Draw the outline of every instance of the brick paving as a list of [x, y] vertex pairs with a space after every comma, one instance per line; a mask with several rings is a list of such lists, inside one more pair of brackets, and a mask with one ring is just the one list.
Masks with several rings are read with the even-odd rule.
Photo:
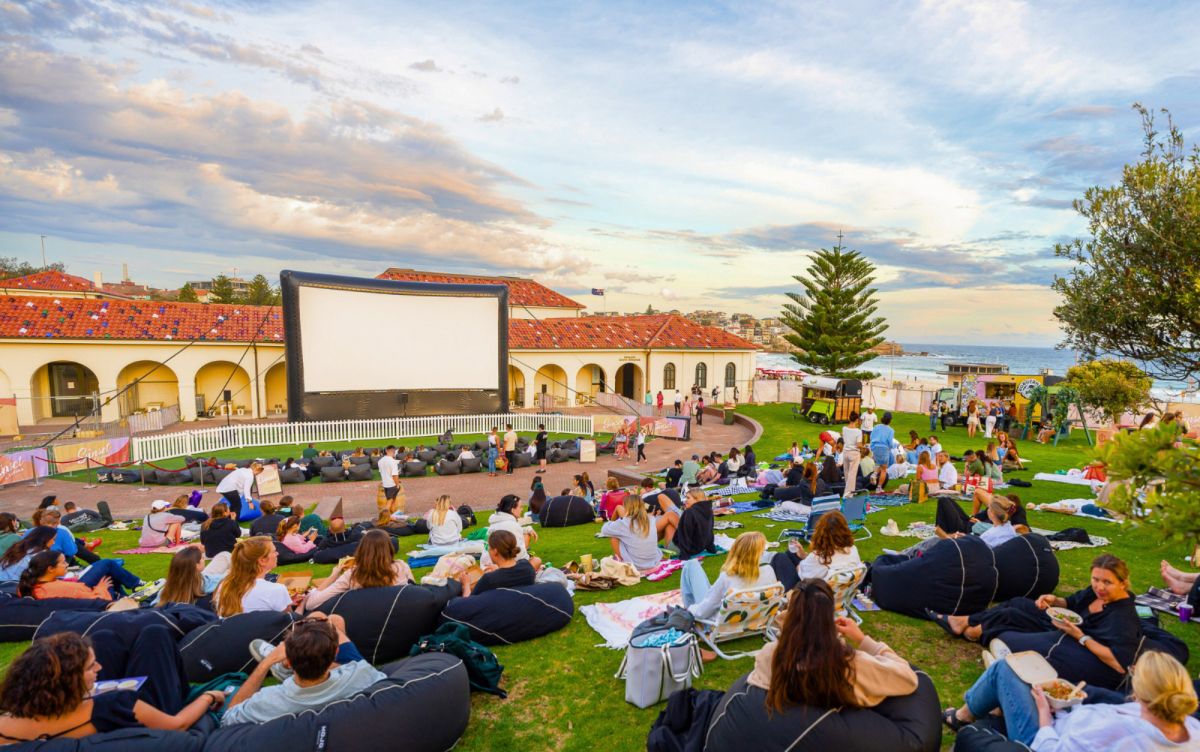
[[[0, 511], [8, 511], [26, 519], [44, 495], [57, 494], [60, 502], [73, 501], [85, 508], [94, 508], [97, 501], [106, 500], [117, 518], [144, 515], [153, 499], [173, 497], [192, 490], [192, 486], [150, 486], [148, 491], [139, 491], [136, 486], [102, 484], [90, 489], [82, 483], [45, 478], [40, 486], [26, 483], [0, 489]], [[513, 475], [487, 476], [486, 472], [455, 476], [435, 476], [403, 480], [410, 513], [422, 513], [431, 507], [440, 494], [450, 494], [457, 504], [467, 504], [478, 510], [492, 509], [503, 494], [515, 493], [525, 498], [529, 492], [536, 467], [516, 469]], [[755, 435], [751, 429], [739, 424], [725, 426], [718, 415], [707, 414], [703, 426], [693, 425], [692, 440], [683, 442], [661, 438], [646, 444], [647, 462], [641, 463], [641, 470], [656, 470], [666, 467], [675, 459], [714, 451], [727, 452], [731, 446], [743, 447]], [[295, 496], [299, 502], [308, 505], [328, 496], [342, 496], [347, 519], [356, 520], [374, 516], [377, 481], [284, 485], [284, 492]], [[570, 486], [576, 473], [586, 471], [597, 487], [601, 487], [610, 469], [619, 468], [636, 472], [631, 461], [617, 461], [612, 455], [600, 455], [595, 463], [582, 464], [575, 461], [548, 465], [542, 478], [548, 494], [553, 495]], [[210, 485], [203, 504], [206, 508], [218, 498]]]

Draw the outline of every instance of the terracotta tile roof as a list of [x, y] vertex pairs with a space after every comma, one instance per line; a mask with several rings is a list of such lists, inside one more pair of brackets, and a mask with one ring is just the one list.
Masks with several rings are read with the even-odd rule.
[[5, 296], [0, 298], [0, 338], [150, 340], [193, 340], [249, 342], [262, 324], [261, 341], [283, 341], [282, 311], [281, 307], [123, 300]]
[[510, 306], [556, 307], [560, 308], [583, 309], [585, 306], [531, 279], [497, 276], [488, 276], [426, 272], [408, 269], [390, 268], [376, 278], [404, 281], [476, 284], [505, 284], [509, 289]]
[[0, 288], [12, 291], [20, 289], [52, 290], [71, 291], [78, 292], [95, 290], [94, 283], [82, 277], [55, 271], [43, 271], [28, 275], [0, 280]]
[[695, 323], [680, 315], [658, 314], [654, 315], [611, 317], [560, 318], [536, 320], [510, 319], [509, 325], [510, 349], [630, 349], [757, 350], [758, 346], [742, 338], [720, 329]]

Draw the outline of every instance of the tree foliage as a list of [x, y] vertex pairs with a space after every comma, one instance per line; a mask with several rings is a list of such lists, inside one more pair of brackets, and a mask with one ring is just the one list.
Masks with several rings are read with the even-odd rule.
[[198, 296], [190, 283], [185, 283], [180, 289], [178, 296], [178, 302], [198, 302]]
[[1063, 299], [1054, 312], [1065, 332], [1064, 344], [1090, 357], [1108, 353], [1138, 362], [1150, 375], [1182, 381], [1200, 369], [1200, 148], [1186, 149], [1182, 135], [1169, 118], [1165, 134], [1156, 130], [1152, 113], [1139, 105], [1135, 105], [1143, 120], [1144, 148], [1141, 161], [1125, 167], [1120, 182], [1112, 187], [1090, 187], [1073, 206], [1087, 221], [1089, 238], [1056, 245], [1055, 254], [1071, 262], [1073, 267], [1066, 277], [1056, 277], [1053, 286]]
[[1111, 359], [1098, 359], [1069, 367], [1065, 384], [1076, 390], [1083, 405], [1095, 410], [1106, 420], [1116, 423], [1124, 412], [1135, 412], [1150, 402], [1150, 390], [1154, 381], [1132, 362]]
[[270, 284], [264, 275], [258, 274], [250, 282], [241, 302], [253, 305], [279, 305], [279, 293]]
[[786, 340], [801, 351], [792, 356], [802, 368], [817, 374], [838, 378], [871, 379], [879, 374], [857, 369], [876, 355], [870, 350], [883, 342], [887, 324], [883, 318], [874, 316], [877, 309], [876, 291], [872, 286], [875, 266], [857, 251], [846, 251], [839, 242], [832, 250], [822, 249], [815, 255], [806, 276], [793, 276], [804, 289], [799, 293], [786, 293], [792, 302], [784, 306], [780, 319], [791, 332], [785, 335]]
[[232, 303], [239, 302], [236, 297], [231, 280], [226, 275], [218, 275], [212, 279], [212, 284], [209, 298], [210, 302], [219, 303]]
[[1147, 524], [1158, 529], [1165, 541], [1186, 542], [1190, 551], [1200, 540], [1200, 443], [1181, 437], [1177, 424], [1165, 424], [1155, 428], [1120, 434], [1099, 450], [1100, 456], [1106, 463], [1108, 479], [1129, 482], [1120, 484], [1110, 497], [1109, 507], [1127, 516], [1137, 524]]
[[50, 271], [65, 272], [65, 266], [61, 263], [54, 263], [43, 266], [20, 261], [15, 257], [6, 257], [0, 256], [0, 279], [8, 279], [32, 274], [44, 271]]

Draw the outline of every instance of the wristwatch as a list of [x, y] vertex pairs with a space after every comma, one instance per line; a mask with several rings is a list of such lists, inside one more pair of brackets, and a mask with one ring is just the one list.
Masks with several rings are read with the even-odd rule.
[[1082, 634], [1078, 639], [1078, 643], [1085, 646], [1087, 642], [1091, 640], [1092, 638], [1086, 634]]

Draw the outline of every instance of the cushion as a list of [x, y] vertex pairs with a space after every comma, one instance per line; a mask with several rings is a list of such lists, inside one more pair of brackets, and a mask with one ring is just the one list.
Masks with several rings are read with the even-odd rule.
[[426, 475], [427, 463], [423, 461], [408, 461], [403, 464], [401, 469], [403, 477], [420, 477]]
[[1085, 681], [1091, 686], [1115, 690], [1119, 688], [1125, 676], [1115, 672], [1097, 658], [1085, 647], [1070, 639], [1063, 639], [1063, 634], [1057, 630], [1043, 632], [1025, 633], [1010, 631], [1001, 633], [999, 638], [1015, 652], [1031, 650], [1044, 656], [1061, 678], [1074, 683]]
[[1041, 535], [1029, 534], [1016, 537], [993, 549], [998, 575], [998, 585], [994, 600], [1003, 602], [1016, 597], [1035, 599], [1042, 594], [1053, 593], [1059, 581], [1059, 563], [1050, 542]]
[[462, 474], [481, 472], [482, 468], [481, 460], [477, 457], [471, 457], [469, 458], [461, 458], [459, 459]]
[[378, 470], [378, 465], [382, 455], [371, 455], [369, 458], [369, 464], [372, 470]]
[[297, 553], [288, 548], [279, 541], [273, 541], [277, 554], [279, 566], [307, 562], [311, 561], [313, 556], [313, 552], [301, 553]]
[[398, 585], [391, 587], [359, 589], [346, 592], [324, 603], [315, 610], [343, 616], [346, 622], [348, 635], [368, 661], [374, 664], [395, 660], [407, 656], [420, 637], [434, 631], [438, 622], [438, 616], [450, 596], [450, 589], [417, 585]]
[[311, 463], [317, 468], [323, 468], [332, 466], [340, 463], [337, 458], [330, 456], [317, 456], [312, 458]]
[[111, 604], [107, 601], [96, 599], [92, 600], [82, 599], [58, 598], [39, 600], [9, 596], [0, 597], [0, 642], [18, 642], [32, 640], [39, 626], [53, 614], [59, 611], [83, 612], [100, 613]]
[[548, 499], [543, 505], [538, 514], [541, 527], [564, 527], [591, 523], [595, 518], [596, 512], [584, 498], [577, 496], [556, 496]]
[[554, 448], [548, 451], [547, 458], [548, 462], [553, 463], [560, 463], [565, 462], [569, 459], [566, 452], [559, 448]]
[[516, 588], [500, 588], [472, 596], [456, 598], [450, 601], [442, 612], [441, 620], [464, 624], [470, 629], [473, 639], [485, 645], [511, 644], [540, 637], [566, 627], [573, 615], [574, 607], [571, 595], [562, 585], [551, 582]]
[[127, 611], [86, 610], [82, 611], [66, 610], [54, 611], [37, 629], [31, 639], [36, 639], [66, 632], [74, 632], [85, 635], [99, 629], [110, 631], [132, 642], [140, 631], [151, 624], [162, 624], [168, 627], [171, 634], [177, 639], [181, 639], [197, 629], [217, 621], [218, 617], [211, 611], [191, 605], [176, 604], [162, 609], [142, 609]]
[[368, 463], [353, 464], [349, 469], [349, 475], [348, 479], [351, 481], [365, 481], [372, 480], [374, 476], [371, 467]]
[[187, 678], [190, 682], [201, 683], [209, 681], [225, 673], [236, 672], [250, 673], [256, 663], [248, 648], [253, 639], [264, 639], [276, 644], [285, 637], [292, 624], [292, 615], [281, 612], [254, 611], [218, 620], [188, 633], [180, 642], [180, 650]]
[[304, 471], [299, 468], [285, 468], [279, 471], [279, 476], [281, 483], [287, 484], [298, 483], [302, 483], [306, 481], [306, 477]]
[[320, 471], [321, 482], [339, 482], [345, 480], [345, 474], [343, 468], [339, 465], [336, 466], [322, 467]]
[[457, 475], [461, 473], [461, 465], [460, 461], [456, 459], [452, 460], [443, 458], [437, 462], [434, 468], [435, 472], [440, 476]]
[[202, 752], [207, 736], [202, 730], [190, 730], [186, 732], [154, 730], [142, 727], [122, 729], [102, 734], [97, 734], [81, 739], [62, 738], [14, 745], [6, 748], [15, 752], [125, 752]]
[[932, 681], [926, 674], [918, 672], [919, 687], [912, 695], [889, 698], [874, 708], [828, 709], [799, 705], [790, 707], [781, 713], [769, 713], [765, 704], [766, 690], [746, 684], [747, 675], [735, 681], [715, 711], [706, 736], [705, 750], [751, 749], [768, 751], [811, 752], [833, 750], [840, 752], [937, 752], [941, 741], [940, 702]]
[[975, 535], [942, 540], [918, 558], [907, 559], [897, 556], [883, 555], [876, 559], [869, 572], [873, 598], [881, 608], [923, 619], [925, 607], [944, 614], [967, 615], [986, 609], [996, 593], [998, 580], [992, 549]]

